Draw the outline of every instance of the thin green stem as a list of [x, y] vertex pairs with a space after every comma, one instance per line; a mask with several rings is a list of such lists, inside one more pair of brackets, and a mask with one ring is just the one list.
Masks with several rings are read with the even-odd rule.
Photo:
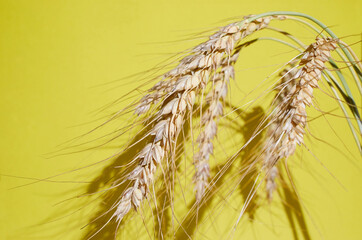
[[[359, 90], [360, 94], [362, 94], [361, 77], [362, 76], [361, 71], [357, 66], [358, 65], [359, 66], [360, 65], [358, 60], [356, 60], [356, 57], [354, 53], [345, 43], [340, 41], [339, 46], [342, 46], [341, 49], [347, 48], [352, 54], [353, 56], [352, 64], [355, 63], [352, 68], [352, 65], [347, 64], [349, 62], [339, 49], [336, 49], [337, 54], [339, 55], [346, 64], [353, 77]], [[322, 32], [321, 34], [319, 29], [318, 29], [313, 25], [301, 19], [292, 17], [289, 19], [300, 22], [306, 25], [312, 29], [317, 33], [324, 37], [325, 36]]]

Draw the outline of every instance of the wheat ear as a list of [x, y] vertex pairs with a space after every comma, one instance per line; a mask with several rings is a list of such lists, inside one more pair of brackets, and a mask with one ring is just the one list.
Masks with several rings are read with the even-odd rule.
[[200, 133], [197, 139], [199, 150], [194, 158], [195, 172], [194, 178], [196, 197], [196, 201], [199, 202], [202, 198], [208, 185], [208, 181], [210, 176], [210, 172], [209, 159], [213, 152], [214, 147], [212, 142], [217, 134], [217, 122], [223, 114], [223, 101], [227, 95], [229, 82], [231, 78], [234, 79], [234, 65], [239, 55], [240, 48], [234, 52], [234, 53], [230, 59], [226, 58], [223, 63], [220, 72], [214, 75], [213, 80], [213, 85], [211, 90], [206, 97], [205, 101], [206, 105], [206, 110], [203, 114], [201, 120], [202, 131]]
[[[234, 77], [234, 69], [232, 65], [237, 61], [241, 47], [236, 50], [230, 58], [225, 58], [221, 66], [221, 70], [213, 76], [213, 85], [209, 93], [206, 98], [206, 111], [202, 116], [201, 123], [202, 129], [197, 140], [200, 149], [194, 158], [195, 172], [194, 179], [196, 196], [196, 202], [199, 202], [204, 194], [207, 187], [210, 176], [210, 167], [209, 160], [210, 156], [213, 152], [214, 147], [212, 142], [217, 134], [217, 123], [218, 119], [223, 113], [223, 109], [222, 100], [225, 99], [227, 92], [229, 79]], [[258, 30], [265, 28], [274, 17], [261, 18], [244, 25], [240, 29], [236, 23], [231, 24], [221, 30], [210, 37], [209, 41], [206, 42], [193, 49], [199, 51], [209, 51], [212, 49], [218, 48], [218, 46], [224, 46], [226, 53], [230, 55], [231, 52], [240, 40]], [[244, 18], [247, 19], [249, 16]]]
[[[293, 87], [296, 83], [296, 79], [294, 77], [297, 71], [294, 64], [290, 62], [283, 70], [279, 75], [281, 78], [280, 82], [276, 88], [278, 92], [273, 100], [272, 107], [274, 106], [278, 107], [287, 99]], [[279, 175], [279, 171], [276, 166], [272, 166], [272, 167], [266, 177], [266, 188], [267, 198], [270, 202], [272, 200], [274, 191], [277, 187], [276, 179], [277, 179]], [[267, 138], [271, 141], [267, 144], [272, 144], [274, 134], [275, 130], [279, 127], [281, 123], [278, 119], [274, 119], [270, 124], [268, 129]], [[270, 155], [270, 151], [266, 151], [265, 161]]]
[[119, 222], [127, 214], [132, 206], [136, 209], [138, 209], [141, 203], [147, 196], [153, 180], [153, 176], [156, 170], [158, 164], [160, 164], [164, 157], [170, 150], [176, 139], [178, 134], [182, 128], [184, 120], [184, 115], [187, 109], [192, 109], [195, 99], [195, 89], [201, 84], [207, 82], [207, 72], [203, 70], [199, 70], [188, 77], [195, 83], [195, 86], [178, 92], [166, 99], [164, 106], [159, 111], [157, 115], [158, 121], [149, 133], [153, 138], [140, 152], [136, 158], [139, 159], [139, 164], [128, 176], [128, 180], [133, 181], [133, 186], [127, 189], [123, 194], [120, 200], [117, 204], [117, 208], [114, 215]]
[[307, 123], [307, 119], [306, 106], [312, 105], [313, 93], [313, 89], [318, 87], [318, 82], [321, 78], [321, 74], [325, 67], [324, 63], [330, 59], [330, 52], [336, 49], [338, 40], [329, 38], [318, 38], [315, 43], [311, 44], [305, 51], [298, 65], [298, 71], [290, 70], [285, 74], [280, 85], [281, 89], [273, 101], [276, 105], [271, 117], [272, 121], [269, 128], [265, 145], [264, 160], [263, 167], [267, 174], [266, 182], [267, 197], [271, 200], [273, 191], [276, 189], [275, 179], [278, 174], [278, 170], [275, 166], [280, 159], [289, 157], [295, 152], [296, 146], [302, 144], [305, 131], [304, 129]]

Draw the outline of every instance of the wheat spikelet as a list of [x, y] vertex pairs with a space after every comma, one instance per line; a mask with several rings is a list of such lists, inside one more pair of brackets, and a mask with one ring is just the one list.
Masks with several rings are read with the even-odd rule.
[[328, 38], [318, 38], [316, 42], [310, 45], [305, 51], [298, 65], [299, 69], [298, 71], [291, 69], [284, 73], [280, 87], [281, 89], [273, 101], [276, 105], [272, 115], [272, 122], [268, 131], [267, 138], [265, 145], [264, 160], [263, 167], [267, 173], [266, 182], [267, 197], [271, 201], [272, 194], [276, 187], [275, 179], [278, 174], [278, 170], [275, 166], [280, 159], [289, 157], [295, 152], [296, 146], [302, 144], [305, 131], [304, 129], [307, 123], [307, 119], [306, 106], [312, 105], [313, 89], [318, 87], [318, 81], [321, 77], [321, 73], [324, 69], [324, 63], [329, 60], [330, 52], [336, 49], [337, 40]]

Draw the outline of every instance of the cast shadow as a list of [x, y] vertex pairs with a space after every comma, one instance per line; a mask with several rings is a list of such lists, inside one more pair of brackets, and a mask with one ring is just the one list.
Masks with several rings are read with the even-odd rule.
[[[188, 207], [189, 210], [193, 208], [196, 210], [190, 212], [186, 217], [178, 231], [176, 232], [175, 239], [181, 240], [188, 239], [192, 239], [196, 232], [197, 232], [198, 224], [203, 221], [208, 211], [210, 211], [209, 207], [216, 201], [217, 192], [234, 172], [234, 168], [233, 164], [227, 166], [227, 164], [219, 164], [210, 171], [217, 174], [222, 169], [226, 169], [220, 176], [210, 183], [212, 186], [212, 190], [210, 189], [205, 194], [202, 202], [198, 203], [194, 200]], [[264, 116], [262, 107], [255, 107], [250, 112], [244, 113], [240, 110], [236, 110], [236, 113], [240, 115], [241, 119], [247, 123], [243, 125], [241, 124], [228, 125], [225, 127], [230, 127], [242, 134], [244, 140], [248, 140], [254, 133], [260, 121]], [[257, 172], [256, 167], [243, 173], [242, 179], [240, 183], [240, 194], [246, 199], [253, 187], [254, 180]], [[253, 139], [248, 146], [239, 154], [236, 160], [238, 163], [238, 169], [246, 169], [250, 161], [244, 161], [244, 158], [252, 156], [252, 152], [262, 140], [262, 136], [260, 135]], [[254, 215], [258, 205], [256, 204], [257, 198], [255, 197], [251, 199], [245, 212], [249, 215], [249, 219], [254, 219]], [[255, 119], [252, 121], [246, 121], [246, 120]], [[230, 107], [230, 104], [225, 104], [229, 107]]]
[[[285, 213], [292, 231], [294, 240], [299, 240], [298, 229], [302, 235], [302, 239], [307, 240], [311, 240], [308, 228], [305, 219], [301, 203], [290, 182], [290, 179], [284, 177], [284, 173], [281, 168], [281, 160], [278, 165], [280, 187], [278, 193], [283, 205], [283, 209]], [[246, 124], [239, 129], [246, 141], [254, 135], [255, 130], [262, 128], [267, 125], [266, 121], [262, 126], [258, 126], [266, 117], [264, 110], [260, 106], [255, 107], [249, 112], [244, 113], [239, 110], [235, 110]], [[263, 134], [258, 134], [248, 145], [240, 155], [241, 159], [252, 159], [255, 155], [255, 151], [260, 151], [260, 146], [262, 146], [264, 138]], [[253, 187], [254, 180], [259, 171], [255, 167], [249, 171], [245, 177], [246, 180], [249, 179], [249, 181], [245, 181], [245, 185], [241, 184], [241, 193], [245, 201]], [[251, 201], [246, 209], [246, 213], [248, 214], [251, 221], [255, 219], [255, 212], [259, 206], [256, 204], [261, 195], [255, 195], [253, 201]]]
[[[126, 215], [124, 220], [119, 225], [114, 219], [109, 222], [115, 210], [110, 210], [119, 199], [119, 198], [129, 186], [126, 182], [116, 187], [99, 194], [100, 203], [97, 207], [97, 210], [89, 220], [82, 239], [86, 240], [90, 239], [94, 240], [109, 239], [114, 239], [117, 234], [117, 230], [126, 225], [127, 219], [134, 214], [138, 214], [133, 209]], [[138, 165], [137, 161], [126, 167], [119, 167], [130, 163], [130, 161], [136, 157], [142, 149], [149, 141], [149, 137], [143, 138], [152, 128], [152, 124], [145, 123], [144, 129], [136, 135], [130, 143], [128, 143], [129, 148], [117, 157], [97, 175], [87, 187], [85, 194], [92, 194], [111, 187], [116, 183], [117, 179], [121, 179], [128, 174]], [[161, 212], [159, 208], [153, 210], [154, 222], [154, 236], [148, 236], [151, 238], [157, 238], [161, 239], [168, 230], [169, 222], [171, 218], [169, 203], [170, 197], [168, 193], [173, 191], [163, 184], [159, 184], [162, 186], [155, 190], [156, 199], [151, 199], [157, 202], [157, 206], [162, 206]], [[163, 175], [159, 176], [162, 182], [171, 178], [177, 169], [178, 164], [180, 164], [181, 158], [177, 157], [173, 163], [166, 166], [162, 166], [163, 170]], [[178, 146], [177, 152], [184, 153], [184, 141], [188, 137], [190, 130], [190, 124], [186, 121], [183, 128], [178, 137], [176, 146]]]
[[[239, 109], [235, 111], [238, 114], [245, 124], [240, 126], [239, 131], [242, 135], [245, 142], [254, 137], [252, 141], [246, 146], [239, 156], [239, 162], [246, 162], [242, 166], [246, 166], [256, 158], [261, 156], [256, 156], [255, 153], [262, 146], [263, 142], [263, 131], [259, 134], [254, 134], [259, 130], [265, 126], [258, 126], [265, 118], [265, 112], [260, 106], [256, 106], [249, 112], [243, 112]], [[254, 188], [254, 181], [259, 172], [258, 167], [254, 167], [245, 172], [242, 182], [240, 184], [240, 192], [244, 200], [246, 202], [250, 194]], [[256, 193], [247, 206], [245, 212], [248, 216], [251, 222], [255, 219], [255, 215], [256, 211], [259, 206], [257, 203], [259, 199], [259, 195]]]
[[[85, 232], [82, 239], [86, 240], [90, 239], [94, 240], [109, 239], [114, 239], [117, 233], [118, 228], [121, 228], [126, 221], [127, 217], [118, 225], [114, 218], [108, 223], [109, 219], [111, 219], [115, 209], [111, 209], [123, 193], [129, 186], [126, 182], [116, 187], [110, 188], [119, 180], [131, 172], [138, 163], [136, 160], [132, 165], [130, 163], [137, 155], [141, 149], [145, 146], [148, 139], [143, 137], [150, 131], [152, 126], [146, 123], [144, 129], [138, 133], [128, 145], [129, 147], [117, 157], [114, 158], [111, 163], [102, 170], [100, 174], [93, 179], [91, 183], [87, 186], [85, 194], [99, 194], [100, 202], [96, 211], [89, 220], [87, 225], [84, 229]], [[134, 211], [132, 208], [130, 212]], [[124, 166], [129, 163], [130, 165]], [[103, 229], [99, 231], [102, 227]]]
[[[198, 223], [202, 222], [205, 218], [210, 206], [218, 199], [217, 191], [222, 187], [225, 182], [235, 171], [235, 167], [231, 166], [227, 167], [225, 172], [212, 183], [212, 189], [206, 192], [202, 202], [198, 203], [195, 200], [187, 206], [187, 209], [195, 209], [189, 211], [180, 225], [176, 232], [171, 233], [170, 224], [172, 216], [170, 204], [171, 200], [170, 189], [164, 185], [158, 188], [155, 193], [158, 208], [153, 208], [154, 236], [148, 236], [155, 239], [167, 239], [172, 238], [180, 240], [188, 239], [192, 239], [198, 228]], [[119, 226], [117, 222], [113, 220], [106, 224], [113, 214], [114, 210], [108, 211], [118, 200], [127, 187], [126, 183], [100, 194], [101, 202], [98, 206], [97, 210], [90, 219], [82, 239], [87, 240], [92, 236], [92, 240], [113, 239]], [[115, 159], [107, 166], [102, 171], [88, 186], [86, 190], [86, 194], [92, 194], [112, 186], [115, 179], [119, 179], [129, 173], [137, 163], [124, 169], [118, 167], [128, 163], [136, 156], [146, 143], [148, 139], [142, 139], [147, 132], [151, 129], [151, 125], [139, 133], [129, 145], [133, 145]], [[307, 240], [311, 239], [303, 213], [301, 203], [290, 185], [284, 184], [278, 192], [281, 198], [284, 202], [283, 207], [292, 231], [294, 240], [299, 240], [298, 230], [302, 233], [303, 239]], [[231, 124], [227, 126], [232, 128], [243, 136], [245, 142], [253, 136], [260, 123], [265, 117], [265, 113], [259, 105], [247, 112], [239, 110], [234, 111], [245, 124]], [[263, 141], [263, 134], [258, 134], [240, 153], [236, 160], [238, 163], [238, 169], [246, 169], [250, 162], [248, 159], [255, 157], [255, 150], [261, 146]], [[238, 193], [242, 196], [245, 202], [253, 188], [254, 180], [259, 171], [256, 167], [243, 172]], [[258, 203], [260, 196], [256, 195], [250, 200], [245, 212], [248, 216], [249, 221], [253, 222], [256, 212], [260, 206]], [[190, 127], [186, 120], [183, 131], [179, 136], [177, 146], [180, 146], [178, 150], [181, 154], [184, 150], [184, 141], [189, 137]], [[170, 179], [176, 170], [179, 163], [180, 165], [181, 158], [176, 158], [176, 164], [169, 169], [166, 169], [165, 173], [162, 178]], [[219, 164], [210, 171], [216, 173], [225, 168], [226, 164]], [[285, 178], [280, 174], [280, 182], [285, 183]], [[96, 233], [105, 225], [105, 226], [97, 235]], [[121, 221], [121, 227], [126, 221]]]
[[[249, 169], [247, 167], [251, 162], [262, 156], [256, 156], [255, 152], [260, 150], [264, 140], [263, 132], [255, 136], [255, 132], [264, 127], [259, 125], [265, 118], [265, 112], [259, 105], [247, 112], [236, 109], [235, 112], [245, 124], [230, 124], [227, 126], [232, 128], [243, 136], [244, 141], [250, 140], [251, 136], [255, 138], [242, 150], [238, 156], [239, 169], [248, 169], [240, 173], [243, 177], [240, 183], [239, 191], [245, 203], [254, 187], [254, 181], [260, 170], [256, 167]], [[287, 184], [285, 177], [281, 173], [278, 180], [281, 184], [278, 193], [283, 203], [283, 208], [292, 231], [294, 240], [311, 240], [310, 234], [305, 219], [302, 206], [291, 184]], [[210, 211], [209, 207], [215, 199], [216, 193], [212, 191], [208, 191], [205, 195], [203, 200], [200, 204], [195, 201], [188, 206], [188, 210], [194, 207], [195, 211], [191, 211], [185, 218], [181, 226], [178, 230], [174, 238], [179, 240], [192, 239], [197, 232], [198, 224], [204, 220], [208, 211]], [[256, 212], [262, 206], [258, 203], [262, 202], [261, 195], [256, 194], [251, 200], [246, 208], [245, 212], [248, 216], [248, 220], [252, 223], [254, 221]], [[231, 165], [213, 184], [213, 188], [217, 191], [233, 173]], [[227, 164], [221, 164], [212, 169], [212, 172], [217, 172]], [[230, 104], [226, 106], [233, 108]], [[302, 235], [300, 238], [298, 231]], [[266, 122], [264, 126], [268, 123]]]
[[[283, 186], [278, 193], [284, 201], [283, 206], [285, 212], [289, 223], [292, 230], [294, 240], [304, 239], [305, 240], [310, 240], [312, 239], [309, 232], [308, 227], [306, 223], [305, 218], [300, 200], [293, 188], [287, 181], [291, 182], [290, 179], [286, 180], [282, 171], [280, 171], [279, 179]], [[301, 233], [302, 237], [300, 239], [298, 232], [298, 228]]]

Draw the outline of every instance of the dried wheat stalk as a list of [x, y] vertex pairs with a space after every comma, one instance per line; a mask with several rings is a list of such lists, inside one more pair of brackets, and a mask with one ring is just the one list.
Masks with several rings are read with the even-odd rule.
[[305, 51], [298, 65], [299, 70], [286, 70], [280, 86], [281, 89], [274, 100], [275, 106], [271, 117], [272, 121], [267, 134], [267, 139], [265, 143], [263, 167], [267, 174], [266, 181], [267, 198], [271, 200], [273, 191], [276, 189], [275, 179], [278, 174], [278, 170], [275, 166], [280, 159], [289, 157], [295, 152], [296, 146], [303, 143], [304, 129], [307, 123], [306, 106], [312, 105], [313, 93], [313, 88], [318, 88], [318, 81], [321, 77], [321, 73], [324, 69], [325, 62], [329, 60], [330, 52], [336, 49], [338, 40], [329, 38], [318, 38], [316, 42], [310, 45]]
[[[280, 73], [281, 79], [280, 84], [275, 88], [278, 92], [273, 101], [273, 106], [276, 107], [280, 106], [288, 97], [291, 91], [295, 85], [297, 80], [294, 76], [296, 75], [297, 70], [292, 62]], [[276, 180], [279, 175], [279, 171], [276, 166], [272, 166], [269, 173], [266, 177], [266, 186], [267, 198], [270, 202], [272, 200], [274, 191], [277, 187]], [[267, 144], [273, 144], [271, 143], [274, 139], [274, 134], [276, 129], [280, 126], [281, 122], [279, 119], [275, 119], [270, 125], [268, 129], [267, 138], [270, 138], [270, 142]], [[267, 151], [266, 154], [265, 159], [270, 158], [272, 153]]]
[[164, 80], [158, 83], [148, 91], [151, 92], [143, 97], [140, 102], [135, 111], [136, 115], [141, 115], [149, 110], [152, 104], [162, 100], [162, 106], [154, 116], [156, 120], [155, 125], [149, 134], [153, 139], [143, 148], [136, 158], [140, 163], [126, 178], [132, 182], [132, 186], [127, 189], [116, 204], [116, 210], [112, 217], [114, 217], [120, 222], [126, 214], [130, 211], [131, 207], [138, 209], [143, 201], [147, 196], [152, 185], [154, 175], [158, 164], [171, 152], [176, 141], [178, 133], [181, 131], [185, 120], [184, 116], [188, 108], [191, 112], [195, 100], [195, 96], [199, 97], [200, 89], [205, 88], [209, 78], [218, 68], [225, 67], [226, 58], [228, 61], [236, 45], [241, 39], [260, 29], [265, 28], [273, 17], [264, 17], [251, 22], [240, 27], [237, 22], [222, 28], [210, 37], [209, 40], [199, 45], [193, 49], [190, 55], [182, 59], [177, 67], [163, 75]]
[[206, 106], [206, 111], [202, 114], [201, 122], [202, 130], [199, 135], [197, 141], [199, 145], [199, 151], [194, 157], [195, 172], [194, 179], [196, 195], [196, 201], [199, 202], [202, 198], [208, 185], [208, 181], [210, 176], [210, 171], [209, 160], [210, 156], [213, 152], [214, 147], [212, 142], [217, 134], [217, 122], [219, 118], [223, 113], [223, 104], [222, 102], [225, 98], [227, 94], [229, 82], [231, 78], [234, 79], [234, 69], [233, 65], [236, 61], [239, 55], [239, 48], [232, 56], [230, 59], [225, 59], [223, 64], [222, 64], [220, 72], [214, 75], [213, 80], [213, 85], [205, 100]]
[[[239, 54], [240, 48], [234, 52], [231, 58], [225, 58], [221, 66], [221, 70], [213, 76], [213, 86], [206, 98], [207, 109], [203, 115], [201, 121], [202, 130], [197, 140], [200, 149], [194, 158], [195, 171], [194, 178], [196, 196], [196, 202], [200, 202], [206, 190], [210, 176], [210, 169], [209, 160], [210, 156], [213, 152], [214, 147], [212, 141], [217, 133], [217, 121], [223, 112], [223, 106], [221, 101], [226, 97], [229, 79], [234, 77], [234, 69], [232, 65], [237, 61]], [[237, 44], [237, 42], [256, 31], [266, 27], [272, 18], [261, 18], [247, 25], [245, 25], [240, 29], [236, 23], [228, 25], [225, 29], [230, 28], [227, 32], [229, 34], [224, 34], [222, 30], [211, 36], [209, 41], [197, 47], [193, 50], [206, 49], [209, 51], [213, 49], [212, 44], [216, 43], [216, 46], [220, 46], [227, 51], [228, 56]]]

